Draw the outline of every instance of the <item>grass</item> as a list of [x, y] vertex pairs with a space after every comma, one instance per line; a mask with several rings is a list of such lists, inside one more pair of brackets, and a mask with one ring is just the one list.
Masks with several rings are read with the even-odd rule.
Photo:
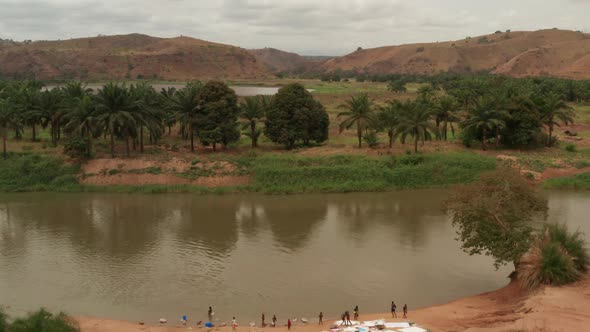
[[436, 154], [373, 158], [366, 156], [303, 157], [291, 155], [265, 155], [257, 158], [252, 168], [254, 180], [250, 187], [253, 191], [276, 194], [283, 193], [331, 192], [365, 192], [436, 187], [442, 187], [455, 184], [471, 182], [476, 179], [481, 172], [494, 169], [496, 164], [495, 159], [470, 153], [448, 153], [446, 154]]
[[551, 189], [563, 189], [586, 190], [590, 190], [590, 172], [585, 173], [569, 177], [557, 178], [547, 180], [544, 184], [544, 188]]
[[55, 191], [67, 188], [72, 188], [78, 186], [77, 174], [79, 173], [79, 166], [75, 166], [65, 164], [62, 158], [37, 154], [21, 154], [11, 153], [8, 159], [4, 160], [0, 160], [0, 191], [10, 192], [11, 191]]

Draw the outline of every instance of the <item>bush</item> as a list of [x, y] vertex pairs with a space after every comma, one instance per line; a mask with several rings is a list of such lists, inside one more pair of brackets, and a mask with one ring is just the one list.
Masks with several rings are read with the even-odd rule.
[[425, 48], [423, 47], [419, 47], [416, 49], [416, 53], [419, 53], [424, 52]]
[[363, 139], [367, 144], [370, 148], [374, 148], [378, 146], [378, 140], [377, 135], [375, 131], [368, 131], [363, 137]]
[[566, 151], [574, 153], [577, 152], [577, 148], [575, 144], [570, 144], [566, 145], [565, 149]]
[[547, 180], [544, 184], [544, 187], [548, 189], [563, 189], [586, 190], [590, 190], [590, 171], [589, 173], [585, 173], [574, 176], [569, 177], [555, 178]]
[[543, 230], [536, 238], [533, 244], [529, 250], [521, 259], [517, 273], [519, 282], [526, 288], [532, 289], [542, 284], [551, 285], [561, 285], [571, 283], [577, 280], [587, 271], [587, 267], [590, 261], [582, 234], [579, 232], [569, 233], [565, 225], [553, 224], [545, 226]]
[[91, 158], [91, 154], [89, 140], [88, 138], [74, 136], [70, 138], [65, 142], [64, 147], [64, 153], [71, 158], [78, 159], [82, 160]]
[[6, 331], [15, 332], [76, 332], [80, 331], [75, 321], [63, 313], [55, 315], [43, 309], [39, 310], [29, 314], [25, 317], [16, 319], [10, 324], [6, 324]]
[[0, 160], [0, 191], [41, 191], [61, 189], [64, 186], [68, 186], [79, 185], [76, 176], [80, 167], [65, 164], [61, 158], [57, 157], [34, 154], [26, 155], [11, 155], [7, 160]]

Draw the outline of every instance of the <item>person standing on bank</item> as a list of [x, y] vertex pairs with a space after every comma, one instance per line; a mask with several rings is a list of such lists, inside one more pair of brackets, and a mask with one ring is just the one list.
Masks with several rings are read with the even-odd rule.
[[356, 305], [353, 311], [354, 315], [354, 319], [355, 321], [358, 320], [359, 314], [359, 310], [358, 305]]
[[323, 325], [323, 312], [320, 312], [319, 315], [319, 325]]
[[265, 320], [265, 315], [266, 314], [262, 313], [261, 320], [261, 327], [264, 327], [262, 328], [266, 327]]
[[403, 309], [403, 318], [406, 319], [407, 317], [407, 313], [408, 309], [407, 304], [404, 304]]
[[207, 316], [208, 314], [208, 321], [211, 322], [213, 321], [213, 311], [211, 306], [209, 306], [208, 312]]
[[392, 301], [391, 306], [391, 310], [392, 318], [397, 318], [396, 309], [397, 307], [394, 301]]
[[291, 326], [292, 324], [290, 319], [288, 319], [287, 326], [289, 331], [291, 328]]
[[277, 320], [276, 315], [273, 315], [272, 320], [272, 327], [276, 327], [276, 324]]

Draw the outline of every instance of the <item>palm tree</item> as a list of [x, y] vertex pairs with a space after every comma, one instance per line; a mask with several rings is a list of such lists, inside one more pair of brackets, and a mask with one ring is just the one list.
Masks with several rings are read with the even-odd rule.
[[366, 91], [356, 96], [352, 96], [350, 100], [347, 101], [345, 105], [338, 106], [340, 108], [344, 108], [348, 110], [341, 112], [336, 116], [339, 118], [344, 116], [348, 117], [342, 121], [340, 125], [340, 132], [346, 129], [349, 129], [356, 124], [358, 141], [358, 147], [362, 148], [362, 135], [363, 131], [371, 127], [375, 126], [376, 122], [371, 102]]
[[2, 130], [3, 152], [3, 159], [7, 159], [7, 143], [8, 127], [15, 125], [15, 121], [17, 121], [16, 113], [12, 102], [7, 99], [0, 99], [0, 127]]
[[481, 131], [482, 135], [482, 149], [486, 151], [486, 142], [488, 137], [488, 133], [495, 131], [497, 132], [506, 126], [505, 119], [508, 119], [510, 116], [508, 112], [498, 107], [498, 103], [497, 99], [490, 97], [480, 97], [476, 103], [470, 108], [468, 116], [461, 124], [462, 128], [465, 130], [470, 130], [474, 132]]
[[97, 104], [96, 103], [97, 120], [100, 125], [110, 136], [110, 147], [111, 155], [114, 159], [115, 134], [120, 134], [124, 136], [126, 140], [126, 153], [129, 157], [129, 137], [133, 135], [137, 124], [136, 119], [133, 113], [135, 104], [127, 88], [111, 82], [104, 86], [98, 93], [96, 98]]
[[242, 130], [249, 130], [245, 135], [251, 138], [251, 147], [255, 149], [258, 145], [258, 139], [262, 133], [261, 129], [257, 126], [259, 121], [263, 120], [265, 113], [265, 102], [264, 96], [254, 96], [250, 97], [246, 97], [243, 102], [239, 104], [240, 110], [240, 116], [244, 121], [242, 125]]
[[39, 95], [39, 91], [34, 85], [31, 87], [25, 84], [23, 84], [20, 88], [17, 95], [18, 97], [18, 104], [25, 124], [31, 126], [32, 130], [32, 141], [36, 141], [36, 127], [41, 121], [42, 117], [42, 113], [38, 107]]
[[201, 84], [193, 83], [188, 85], [184, 88], [176, 92], [170, 102], [169, 106], [171, 110], [176, 116], [177, 121], [181, 123], [183, 127], [189, 129], [191, 152], [194, 152], [194, 135], [198, 118], [201, 112], [201, 107], [199, 99], [201, 88]]
[[64, 128], [65, 132], [71, 134], [75, 134], [86, 138], [88, 143], [88, 152], [92, 151], [92, 138], [98, 135], [96, 106], [93, 100], [90, 96], [86, 95], [79, 98], [77, 98], [69, 104], [63, 119], [65, 123]]
[[394, 140], [395, 132], [399, 124], [400, 120], [400, 115], [405, 104], [397, 100], [395, 100], [390, 102], [385, 106], [381, 108], [377, 116], [379, 126], [386, 130], [389, 138], [389, 148], [392, 148]]
[[562, 96], [556, 93], [551, 93], [541, 100], [539, 109], [541, 113], [541, 120], [548, 128], [549, 134], [547, 146], [551, 146], [553, 142], [552, 137], [554, 126], [560, 126], [560, 124], [570, 124], [574, 122], [574, 110], [563, 100]]
[[64, 114], [63, 110], [64, 102], [61, 90], [57, 89], [42, 91], [39, 100], [38, 109], [41, 113], [42, 120], [41, 124], [44, 129], [49, 125], [52, 145], [56, 147], [61, 125], [61, 121]]
[[426, 104], [419, 102], [415, 102], [413, 108], [406, 108], [400, 115], [400, 120], [396, 132], [395, 137], [400, 136], [404, 141], [407, 136], [413, 137], [415, 141], [414, 153], [418, 153], [418, 142], [420, 141], [431, 140], [432, 136], [431, 132], [436, 131], [436, 127], [429, 121], [432, 114]]
[[150, 142], [153, 143], [162, 136], [163, 126], [162, 119], [163, 115], [159, 108], [161, 105], [160, 98], [154, 89], [149, 85], [145, 83], [131, 86], [130, 91], [135, 102], [134, 116], [139, 127], [139, 138], [140, 152], [144, 153], [144, 128], [146, 128], [150, 135]]
[[[448, 123], [451, 122], [451, 128], [453, 123], [457, 119], [455, 115], [459, 108], [459, 104], [455, 98], [451, 96], [443, 96], [437, 100], [434, 106], [435, 113], [437, 118], [437, 134], [439, 138], [443, 138], [446, 142], [448, 138]], [[443, 124], [442, 134], [440, 133], [439, 126], [440, 122], [444, 123]]]

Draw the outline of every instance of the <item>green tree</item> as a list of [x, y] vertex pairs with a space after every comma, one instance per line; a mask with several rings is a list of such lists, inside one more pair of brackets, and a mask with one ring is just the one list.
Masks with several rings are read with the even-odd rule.
[[400, 122], [400, 115], [405, 104], [397, 100], [394, 100], [381, 107], [377, 115], [377, 120], [380, 127], [387, 132], [389, 140], [389, 148], [392, 148], [396, 131], [398, 126]]
[[135, 104], [134, 115], [137, 124], [139, 128], [139, 142], [140, 152], [144, 153], [144, 127], [148, 130], [150, 138], [150, 142], [154, 143], [158, 139], [161, 137], [163, 130], [163, 125], [162, 120], [164, 116], [164, 112], [160, 109], [161, 103], [160, 97], [153, 88], [152, 86], [146, 83], [141, 83], [130, 87], [130, 93]]
[[200, 95], [200, 102], [203, 112], [198, 121], [199, 125], [199, 135], [201, 142], [206, 145], [212, 145], [215, 152], [217, 144], [221, 143], [225, 149], [229, 143], [238, 141], [240, 137], [240, 132], [238, 128], [238, 116], [240, 112], [237, 102], [237, 97], [234, 91], [226, 84], [220, 81], [210, 81], [203, 86]]
[[199, 81], [189, 85], [184, 88], [175, 92], [173, 98], [169, 99], [169, 108], [183, 128], [181, 129], [187, 129], [189, 133], [190, 139], [191, 152], [194, 152], [194, 134], [196, 130], [197, 120], [201, 113], [201, 106], [199, 100], [199, 96], [202, 86]]
[[430, 121], [432, 113], [425, 104], [418, 102], [414, 102], [412, 108], [408, 107], [404, 108], [404, 111], [400, 114], [400, 118], [395, 137], [400, 136], [404, 143], [407, 136], [411, 136], [414, 140], [415, 145], [414, 148], [414, 152], [418, 153], [418, 145], [419, 141], [432, 140], [432, 132], [436, 132], [436, 128]]
[[549, 133], [547, 144], [547, 146], [551, 146], [553, 142], [553, 131], [555, 126], [559, 127], [562, 123], [566, 125], [574, 122], [574, 111], [563, 99], [558, 93], [552, 93], [541, 99], [543, 100], [538, 104], [540, 111], [542, 123], [547, 126]]
[[136, 127], [137, 123], [136, 118], [133, 113], [136, 106], [134, 101], [129, 91], [126, 87], [111, 82], [107, 84], [100, 89], [96, 97], [97, 105], [96, 103], [97, 120], [100, 125], [110, 136], [110, 146], [111, 156], [115, 158], [115, 136], [119, 133], [126, 141], [126, 155], [129, 156], [129, 139]]
[[70, 102], [68, 107], [64, 116], [64, 131], [67, 133], [86, 138], [88, 154], [92, 152], [92, 139], [97, 136], [99, 132], [96, 109], [96, 106], [93, 100], [89, 95], [85, 95]]
[[264, 131], [266, 136], [273, 142], [284, 145], [288, 149], [292, 149], [299, 141], [306, 145], [313, 141], [319, 143], [324, 142], [328, 137], [329, 120], [328, 115], [323, 105], [314, 99], [310, 92], [305, 89], [301, 84], [290, 84], [280, 89], [273, 99], [267, 112]]
[[41, 115], [41, 124], [43, 128], [50, 127], [51, 142], [53, 146], [56, 146], [60, 135], [62, 119], [64, 115], [64, 98], [61, 90], [56, 88], [50, 90], [46, 90], [40, 93], [38, 105], [38, 109]]
[[267, 105], [264, 96], [253, 96], [251, 97], [246, 97], [243, 102], [240, 103], [240, 116], [244, 121], [242, 127], [243, 130], [247, 130], [246, 134], [251, 140], [251, 147], [255, 149], [258, 145], [258, 141], [260, 134], [261, 136], [262, 130], [258, 126], [258, 122], [264, 118]]
[[508, 166], [503, 166], [494, 171], [482, 175], [479, 181], [457, 188], [454, 194], [445, 204], [445, 210], [452, 218], [453, 224], [457, 229], [458, 238], [462, 243], [462, 249], [470, 255], [483, 254], [494, 257], [496, 268], [511, 262], [518, 269], [518, 263], [523, 254], [529, 249], [534, 228], [532, 222], [538, 218], [546, 218], [548, 209], [547, 201], [534, 185], [522, 177], [519, 172]]
[[477, 132], [481, 132], [482, 149], [486, 151], [486, 144], [489, 134], [506, 126], [505, 119], [509, 118], [510, 116], [508, 112], [497, 108], [497, 103], [495, 99], [490, 97], [481, 97], [469, 110], [467, 118], [461, 123], [461, 127], [466, 131]]
[[406, 84], [403, 80], [399, 79], [398, 80], [394, 80], [389, 83], [387, 89], [395, 93], [403, 93], [407, 91]]
[[[459, 104], [454, 97], [450, 96], [444, 96], [439, 98], [434, 105], [435, 114], [437, 118], [437, 128], [438, 136], [446, 141], [448, 140], [448, 125], [450, 121], [452, 128], [452, 123], [457, 120], [456, 112], [457, 113], [459, 109]], [[439, 125], [441, 121], [443, 124], [442, 133], [440, 132]]]
[[375, 127], [377, 123], [372, 103], [367, 93], [363, 92], [356, 96], [352, 96], [344, 105], [340, 105], [339, 108], [343, 108], [347, 111], [340, 112], [337, 116], [338, 118], [347, 117], [340, 123], [340, 130], [341, 132], [354, 126], [356, 127], [358, 142], [358, 147], [362, 148], [362, 140], [363, 132], [367, 129]]
[[0, 127], [2, 131], [3, 150], [3, 159], [7, 159], [7, 141], [8, 131], [9, 127], [14, 126], [16, 121], [18, 121], [13, 103], [7, 99], [0, 99]]

